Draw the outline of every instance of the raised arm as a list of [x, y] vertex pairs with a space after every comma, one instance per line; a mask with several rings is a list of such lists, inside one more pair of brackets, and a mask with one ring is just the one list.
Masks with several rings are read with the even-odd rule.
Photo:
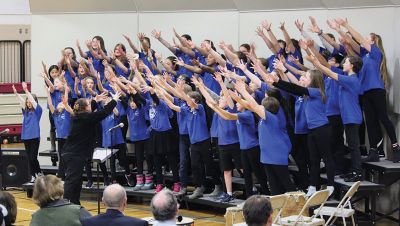
[[245, 83], [241, 81], [237, 81], [235, 85], [235, 88], [247, 102], [250, 109], [248, 110], [250, 110], [257, 114], [260, 118], [265, 119], [265, 108], [261, 105], [258, 104], [255, 100], [247, 91], [245, 87]]
[[294, 53], [295, 52], [295, 48], [292, 41], [290, 36], [285, 27], [285, 22], [281, 22], [280, 27], [281, 30], [284, 36], [285, 42], [286, 42], [286, 46], [287, 50], [291, 53]]
[[71, 115], [74, 114], [73, 110], [68, 103], [68, 98], [69, 88], [67, 84], [65, 84], [64, 87], [64, 95], [62, 99], [62, 102], [64, 107]]
[[74, 91], [77, 96], [81, 97], [81, 92], [79, 90], [79, 85], [80, 81], [78, 77], [75, 77], [74, 86]]
[[87, 59], [88, 57], [88, 56], [82, 49], [80, 45], [79, 40], [76, 40], [76, 45], [78, 50], [81, 57]]
[[260, 88], [261, 86], [261, 80], [254, 74], [250, 72], [247, 68], [247, 64], [245, 64], [242, 62], [240, 62], [240, 64], [238, 66], [245, 74], [251, 81], [252, 82], [256, 85], [257, 88]]
[[271, 26], [272, 24], [266, 20], [262, 22], [262, 26], [267, 32], [269, 36], [271, 42], [276, 53], [278, 53], [280, 51], [280, 47], [277, 39], [273, 32], [272, 33]]
[[235, 65], [239, 64], [239, 58], [236, 53], [235, 53], [226, 45], [224, 41], [222, 41], [219, 43], [219, 47], [224, 51], [225, 55], [232, 64]]
[[55, 109], [51, 98], [49, 89], [46, 85], [44, 88], [45, 88], [47, 97], [47, 101], [49, 108], [50, 111], [52, 115], [53, 114]]
[[15, 87], [13, 84], [12, 87], [13, 91], [20, 103], [21, 108], [24, 109], [25, 109], [25, 101], [23, 97], [17, 92]]
[[371, 51], [371, 42], [367, 39], [366, 39], [357, 31], [351, 26], [349, 24], [347, 20], [348, 19], [342, 19], [340, 18], [335, 20], [339, 25], [345, 27], [350, 33], [352, 37], [357, 41], [356, 43], [355, 41], [354, 40], [345, 34], [343, 37], [349, 42], [355, 52], [360, 53], [360, 49], [358, 43], [357, 45], [357, 42], [359, 43], [369, 52]]
[[277, 54], [277, 52], [273, 44], [265, 34], [263, 31], [263, 27], [261, 26], [260, 26], [256, 28], [256, 34], [261, 37], [267, 46], [273, 54]]
[[122, 36], [125, 38], [131, 48], [134, 52], [135, 53], [139, 53], [139, 51], [136, 47], [132, 41], [127, 35], [123, 34]]
[[305, 58], [309, 61], [324, 74], [328, 76], [337, 81], [338, 79], [338, 74], [334, 72], [329, 68], [319, 62], [318, 59], [311, 55], [312, 56], [308, 56]]
[[176, 61], [176, 65], [177, 64], [182, 67], [184, 67], [184, 68], [189, 70], [190, 71], [194, 72], [194, 73], [198, 74], [202, 73], [202, 69], [201, 69], [198, 67], [186, 64], [185, 64], [183, 60], [179, 59]]
[[223, 94], [226, 99], [228, 105], [230, 109], [232, 109], [234, 108], [234, 104], [232, 99], [229, 94], [228, 90], [222, 78], [222, 75], [218, 72], [217, 71], [214, 75], [216, 80], [219, 84], [223, 93]]
[[27, 87], [27, 86], [26, 82], [22, 82], [22, 87], [24, 91], [27, 96], [29, 101], [31, 102], [34, 109], [37, 109], [35, 108], [39, 105], [38, 104], [35, 100], [31, 93], [29, 91]]
[[151, 31], [153, 37], [159, 41], [166, 47], [175, 55], [176, 53], [176, 48], [171, 45], [170, 43], [161, 37], [161, 31], [158, 31], [154, 29], [152, 32]]

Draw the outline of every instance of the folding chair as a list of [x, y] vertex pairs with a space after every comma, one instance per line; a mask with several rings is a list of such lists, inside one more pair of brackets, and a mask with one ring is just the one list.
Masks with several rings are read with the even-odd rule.
[[287, 217], [281, 218], [281, 225], [290, 226], [315, 226], [324, 225], [325, 221], [321, 218], [318, 218], [319, 214], [318, 212], [311, 217], [307, 217], [302, 215], [312, 206], [320, 206], [319, 208], [321, 209], [325, 203], [329, 196], [329, 191], [327, 190], [322, 190], [315, 193], [309, 198], [302, 209], [298, 215], [289, 216]]
[[[278, 212], [274, 219], [273, 218], [273, 222], [272, 226], [278, 226], [280, 225], [280, 221], [281, 215], [283, 208], [286, 204], [288, 199], [288, 196], [284, 194], [280, 195], [272, 196], [268, 196], [268, 197], [270, 200], [271, 206], [273, 210], [273, 211], [278, 210]], [[233, 226], [247, 226], [247, 225], [244, 221], [243, 223], [233, 224]], [[279, 222], [277, 225], [276, 223], [279, 221]]]
[[329, 225], [335, 222], [338, 217], [341, 217], [343, 221], [344, 226], [346, 226], [346, 222], [345, 218], [351, 217], [353, 226], [355, 226], [354, 215], [355, 211], [356, 210], [352, 209], [351, 203], [351, 199], [357, 191], [361, 183], [362, 182], [358, 181], [353, 184], [347, 192], [340, 202], [337, 207], [322, 207], [318, 209], [314, 210], [314, 214], [318, 214], [321, 216], [330, 216], [328, 220], [326, 221], [325, 226]]

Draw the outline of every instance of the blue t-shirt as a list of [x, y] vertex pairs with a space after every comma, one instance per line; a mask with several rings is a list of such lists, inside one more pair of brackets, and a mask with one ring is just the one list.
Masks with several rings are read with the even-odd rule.
[[221, 90], [221, 88], [218, 82], [214, 79], [213, 75], [209, 73], [204, 71], [203, 73], [199, 74], [199, 76], [203, 81], [204, 85], [218, 95], [220, 94]]
[[149, 118], [145, 115], [148, 114], [148, 108], [147, 106], [143, 106], [139, 109], [140, 108], [133, 109], [129, 106], [128, 105], [127, 112], [127, 116], [129, 124], [129, 131], [130, 136], [129, 138], [132, 142], [144, 140], [148, 139], [150, 137], [149, 130], [149, 129], [146, 123], [146, 118]]
[[328, 124], [329, 122], [325, 112], [325, 106], [322, 100], [322, 97], [319, 89], [317, 88], [308, 88], [309, 95], [306, 99], [305, 108], [305, 113], [307, 121], [308, 129], [314, 129], [321, 126]]
[[[326, 115], [329, 116], [333, 116], [340, 115], [339, 100], [339, 86], [337, 82], [333, 79], [327, 76], [324, 76], [324, 83], [326, 95], [326, 102], [325, 107]], [[337, 73], [343, 74], [341, 70], [337, 68], [331, 66], [331, 70]]]
[[213, 113], [212, 123], [211, 124], [210, 133], [211, 137], [216, 138], [218, 138], [218, 115], [217, 113]]
[[264, 164], [284, 165], [288, 165], [288, 157], [292, 147], [290, 140], [287, 133], [280, 128], [279, 120], [277, 116], [265, 110], [266, 119], [260, 119], [258, 126], [258, 131], [260, 147], [261, 151], [260, 156], [260, 162]]
[[[143, 52], [139, 52], [138, 55], [139, 55], [139, 59], [141, 59], [146, 66], [151, 70], [154, 75], [157, 74], [157, 71], [154, 69], [153, 68], [150, 61], [149, 61], [147, 57]], [[153, 62], [156, 66], [157, 65], [157, 61], [155, 56], [155, 52], [152, 48], [151, 50], [152, 58], [153, 58]]]
[[[177, 58], [181, 58], [184, 62], [185, 64], [192, 65], [191, 60], [192, 58], [178, 49], [175, 50], [175, 55]], [[177, 75], [186, 74], [190, 79], [193, 75], [193, 72], [183, 67], [179, 67], [179, 70], [177, 71]]]
[[119, 66], [115, 65], [114, 67], [116, 76], [117, 75], [118, 76], [122, 76], [126, 78], [128, 78], [131, 72], [130, 66], [128, 62], [126, 62], [122, 64], [124, 64], [124, 66], [129, 70], [125, 73]]
[[360, 86], [358, 78], [356, 74], [348, 76], [346, 75], [342, 75], [338, 74], [338, 84], [340, 85], [339, 90], [339, 102], [341, 114], [341, 119], [342, 117], [343, 124], [361, 124], [362, 120], [362, 113], [359, 102], [359, 98]]
[[52, 103], [55, 109], [58, 105], [58, 104], [62, 102], [62, 98], [64, 94], [58, 90], [54, 90], [53, 93], [50, 93], [50, 98], [51, 96]]
[[[67, 82], [68, 86], [72, 89], [71, 96], [73, 98], [77, 98], [76, 94], [75, 93], [74, 91], [73, 93], [74, 85], [74, 79], [70, 73], [69, 70], [66, 70], [64, 76]], [[77, 68], [73, 68], [74, 71], [76, 75], [78, 75]], [[56, 106], [55, 104], [54, 106]]]
[[104, 148], [107, 147], [111, 147], [120, 144], [124, 143], [124, 141], [121, 128], [117, 128], [110, 132], [108, 130], [113, 127], [117, 125], [119, 122], [118, 116], [116, 116], [113, 112], [101, 121], [102, 129], [102, 145]]
[[67, 110], [63, 109], [64, 110], [60, 113], [53, 112], [52, 116], [54, 120], [56, 131], [56, 138], [66, 139], [68, 136], [70, 131], [71, 119], [70, 113]]
[[[232, 144], [239, 143], [238, 131], [237, 130], [236, 122], [232, 120], [226, 120], [221, 117], [218, 115], [218, 145], [228, 145]], [[237, 113], [236, 109], [231, 110], [233, 109], [228, 108], [227, 111], [233, 113]]]
[[251, 111], [247, 110], [245, 110], [245, 111], [237, 113], [238, 117], [238, 119], [236, 122], [238, 134], [240, 145], [240, 149], [243, 150], [251, 149], [252, 148], [259, 145], [258, 141], [258, 137], [255, 120], [254, 115]]
[[[177, 112], [177, 121], [180, 135], [186, 135], [188, 134], [187, 121], [187, 114], [186, 116], [187, 111], [185, 110], [181, 110], [181, 112]], [[177, 98], [174, 98], [174, 104], [178, 106], [182, 109], [187, 109], [189, 108], [186, 102], [187, 101], [183, 101]]]
[[305, 101], [302, 96], [298, 96], [297, 98], [296, 96], [295, 107], [295, 124], [294, 133], [297, 134], [306, 134], [308, 133], [306, 116], [305, 115]]
[[171, 110], [163, 100], [158, 100], [160, 101], [158, 105], [154, 106], [153, 104], [150, 105], [149, 110], [149, 116], [151, 128], [152, 129], [156, 131], [161, 132], [169, 130], [172, 128], [170, 123], [169, 118], [172, 118], [173, 114]]
[[193, 109], [186, 107], [182, 107], [181, 105], [181, 112], [184, 111], [187, 116], [186, 123], [187, 121], [187, 126], [189, 135], [190, 143], [193, 144], [203, 141], [211, 137], [210, 136], [207, 126], [206, 118], [206, 114], [204, 108], [202, 104], [198, 104], [198, 108], [197, 109]]
[[22, 128], [21, 139], [24, 140], [32, 139], [36, 138], [40, 138], [40, 128], [39, 124], [42, 113], [42, 109], [40, 105], [38, 103], [37, 106], [33, 111], [29, 110], [22, 109], [23, 119]]
[[379, 48], [375, 44], [371, 46], [371, 52], [369, 52], [364, 48], [360, 46], [360, 55], [362, 56], [363, 64], [361, 71], [359, 73], [359, 77], [361, 89], [361, 94], [369, 90], [374, 89], [384, 89], [384, 83], [381, 77], [380, 67], [382, 60], [382, 54]]
[[[88, 52], [84, 52], [87, 54], [88, 58], [92, 58], [93, 64], [94, 69], [98, 72], [100, 73], [100, 78], [102, 82], [104, 79], [104, 64], [103, 66], [102, 61], [101, 59], [97, 59], [94, 57], [93, 56], [90, 52], [91, 51], [86, 51]], [[104, 53], [107, 55], [107, 52]]]

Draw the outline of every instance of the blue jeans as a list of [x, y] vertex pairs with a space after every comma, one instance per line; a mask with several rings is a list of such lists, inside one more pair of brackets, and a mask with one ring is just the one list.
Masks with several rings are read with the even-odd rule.
[[190, 160], [190, 154], [189, 150], [190, 144], [189, 136], [187, 135], [180, 135], [179, 140], [179, 153], [180, 157], [179, 168], [179, 173], [181, 185], [182, 187], [186, 187], [188, 183], [189, 177], [188, 179], [188, 175]]

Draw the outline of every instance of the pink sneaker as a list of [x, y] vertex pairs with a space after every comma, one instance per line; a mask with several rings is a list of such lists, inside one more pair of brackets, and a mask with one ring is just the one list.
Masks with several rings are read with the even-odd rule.
[[179, 182], [175, 183], [173, 185], [173, 192], [175, 193], [179, 193], [181, 189], [181, 186]]
[[156, 186], [155, 193], [160, 193], [158, 192], [162, 191], [163, 187], [163, 185], [161, 184], [159, 184]]

